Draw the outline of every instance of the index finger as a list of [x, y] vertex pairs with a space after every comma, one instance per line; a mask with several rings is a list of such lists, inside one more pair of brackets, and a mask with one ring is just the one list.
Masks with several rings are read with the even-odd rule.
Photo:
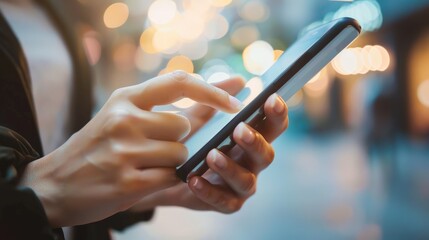
[[233, 113], [241, 109], [242, 105], [240, 101], [223, 90], [198, 79], [191, 75], [183, 71], [177, 71], [157, 77], [134, 87], [134, 93], [132, 99], [134, 103], [140, 108], [147, 110], [149, 110], [155, 106], [169, 104], [186, 97], [200, 103], [226, 112]]
[[[219, 82], [213, 83], [212, 85], [225, 91], [234, 96], [243, 89], [245, 85], [245, 80], [240, 77], [235, 77]], [[198, 104], [194, 106], [183, 111], [183, 115], [187, 117], [196, 117], [204, 119], [209, 119], [215, 111], [215, 109], [202, 105]]]

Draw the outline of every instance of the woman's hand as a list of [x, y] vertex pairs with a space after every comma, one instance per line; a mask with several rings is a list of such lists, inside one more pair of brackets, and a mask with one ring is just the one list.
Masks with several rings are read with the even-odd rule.
[[[212, 210], [227, 213], [238, 211], [247, 199], [255, 193], [256, 187], [257, 175], [271, 163], [274, 157], [274, 151], [270, 143], [288, 127], [288, 119], [287, 106], [278, 95], [274, 94], [265, 102], [264, 109], [267, 118], [257, 129], [253, 129], [242, 122], [233, 133], [234, 140], [237, 144], [234, 148], [225, 154], [213, 149], [208, 155], [206, 160], [210, 168], [202, 177], [192, 177], [188, 184], [180, 183], [170, 188], [152, 194], [144, 198], [130, 210], [134, 211], [143, 211], [160, 205], [169, 206], [181, 206], [192, 209], [201, 210]], [[183, 113], [190, 121], [194, 132], [199, 128], [214, 114], [215, 110], [206, 106], [197, 105]], [[235, 95], [244, 85], [243, 80], [234, 78], [215, 85]]]
[[205, 105], [228, 112], [234, 112], [239, 110], [241, 103], [225, 91], [210, 85], [183, 72], [179, 71], [152, 79], [141, 84], [120, 89], [115, 91], [97, 115], [81, 130], [75, 134], [63, 145], [52, 153], [30, 164], [25, 172], [21, 185], [27, 186], [33, 189], [40, 199], [44, 207], [51, 225], [55, 227], [82, 224], [96, 221], [128, 208], [145, 196], [177, 184], [179, 181], [175, 174], [175, 167], [187, 159], [187, 149], [180, 141], [190, 132], [190, 123], [186, 117], [170, 113], [150, 112], [154, 106], [172, 103], [183, 97], [188, 97]]

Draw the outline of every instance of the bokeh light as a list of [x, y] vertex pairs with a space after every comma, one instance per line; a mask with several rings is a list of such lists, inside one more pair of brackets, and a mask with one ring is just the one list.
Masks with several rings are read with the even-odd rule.
[[375, 45], [377, 46], [373, 46], [378, 50], [382, 57], [382, 63], [378, 70], [379, 71], [384, 71], [388, 69], [390, 65], [391, 61], [391, 59], [389, 53], [386, 48], [383, 47], [379, 45]]
[[381, 68], [383, 59], [382, 58], [381, 52], [376, 48], [370, 46], [365, 46], [363, 49], [365, 55], [366, 53], [367, 58], [365, 62], [366, 63], [366, 67], [371, 71], [375, 71], [380, 68]]
[[263, 91], [263, 84], [262, 79], [258, 77], [255, 77], [251, 79], [246, 83], [246, 87], [250, 89], [250, 93], [249, 95], [243, 102], [244, 105], [248, 105], [252, 101]]
[[353, 50], [351, 49], [345, 49], [333, 60], [332, 65], [335, 70], [340, 74], [345, 75], [349, 75], [354, 74], [357, 72], [358, 66], [358, 59]]
[[260, 37], [260, 33], [257, 27], [253, 25], [240, 25], [242, 26], [235, 27], [235, 29], [231, 35], [231, 41], [232, 45], [236, 47], [241, 49], [244, 48], [253, 42], [257, 41]]
[[148, 17], [149, 19], [152, 23], [161, 25], [170, 22], [175, 16], [177, 12], [177, 7], [175, 2], [171, 0], [157, 0], [153, 2], [149, 8], [148, 13]]
[[165, 69], [166, 73], [175, 71], [176, 70], [182, 70], [188, 73], [193, 73], [194, 71], [194, 66], [192, 62], [188, 57], [181, 55], [180, 56], [176, 56], [170, 59]]
[[277, 61], [284, 52], [283, 50], [274, 50], [274, 61]]
[[107, 8], [104, 13], [104, 23], [106, 27], [111, 28], [117, 28], [123, 25], [127, 20], [129, 16], [129, 10], [128, 6], [124, 3], [114, 3]]
[[302, 104], [304, 97], [303, 91], [301, 90], [300, 90], [295, 94], [290, 98], [291, 99], [286, 100], [286, 102], [289, 108], [295, 108]]
[[156, 32], [156, 29], [152, 27], [148, 27], [141, 35], [140, 40], [140, 46], [144, 51], [148, 53], [153, 54], [158, 52], [153, 43], [154, 36]]
[[328, 91], [329, 87], [329, 77], [325, 68], [317, 74], [304, 86], [304, 90], [306, 94], [310, 97], [316, 98], [322, 96]]
[[[198, 60], [205, 57], [208, 53], [208, 49], [209, 41], [223, 38], [229, 32], [230, 26], [228, 20], [221, 12], [225, 6], [231, 4], [232, 0], [209, 0], [205, 1], [195, 0], [184, 0], [180, 1], [166, 0], [154, 0], [148, 8], [148, 19], [145, 24], [146, 29], [141, 36], [140, 41], [140, 45], [143, 50], [148, 53], [161, 53], [168, 56], [179, 54], [187, 56], [192, 60]], [[254, 41], [259, 38], [250, 38]], [[247, 42], [246, 46], [252, 42]]]
[[135, 65], [134, 66], [135, 60], [135, 56], [134, 58], [137, 48], [137, 47], [131, 39], [128, 39], [123, 41], [123, 42], [119, 44], [113, 49], [113, 53], [112, 58], [115, 65], [119, 70], [125, 71], [129, 71], [133, 69]]
[[190, 11], [198, 13], [204, 13], [208, 11], [209, 11], [212, 6], [210, 2], [211, 1], [191, 0], [183, 0], [183, 7], [185, 10], [186, 11]]
[[207, 54], [208, 50], [208, 40], [204, 38], [200, 38], [191, 42], [183, 43], [180, 47], [179, 53], [188, 57], [193, 60], [197, 60], [202, 58]]
[[419, 102], [425, 106], [425, 107], [429, 108], [429, 80], [424, 80], [426, 81], [421, 82], [418, 87], [417, 90], [417, 95]]
[[98, 63], [100, 59], [101, 55], [101, 45], [98, 39], [98, 33], [94, 31], [90, 31], [86, 33], [85, 33], [83, 37], [83, 44], [85, 51], [86, 54], [91, 65], [94, 65]]
[[144, 72], [152, 72], [159, 68], [162, 62], [162, 56], [159, 54], [151, 54], [147, 53], [141, 49], [138, 49], [136, 53], [135, 60], [135, 64], [138, 69]]
[[332, 19], [335, 19], [343, 17], [350, 17], [354, 18], [359, 21], [364, 31], [373, 31], [378, 29], [382, 26], [383, 19], [381, 11], [380, 6], [377, 1], [373, 0], [362, 0], [360, 1], [356, 1], [349, 5], [346, 5], [339, 9], [332, 17]]
[[183, 40], [187, 41], [191, 41], [198, 38], [199, 37], [203, 34], [205, 28], [204, 21], [198, 17], [194, 15], [190, 14], [184, 14], [180, 19], [178, 23], [177, 31]]
[[162, 52], [168, 54], [172, 54], [176, 52], [178, 50], [179, 38], [175, 31], [161, 29], [163, 30], [158, 30], [154, 33], [153, 38], [153, 46], [158, 52]]
[[230, 4], [231, 4], [232, 0], [209, 0], [212, 5], [216, 7], [224, 7]]
[[321, 78], [322, 72], [323, 70], [319, 72], [313, 77], [308, 81], [306, 85], [308, 85], [314, 83], [319, 80], [320, 76]]
[[230, 78], [231, 77], [230, 74], [229, 74], [225, 72], [216, 72], [212, 74], [207, 80], [208, 83], [214, 83], [226, 80]]
[[218, 80], [224, 76], [228, 75], [229, 77], [234, 72], [231, 68], [224, 60], [220, 59], [213, 59], [208, 61], [203, 65], [203, 66], [200, 72], [201, 72], [202, 76], [209, 82], [217, 81]]
[[217, 39], [224, 37], [227, 33], [229, 29], [229, 24], [227, 20], [223, 15], [217, 14], [208, 21], [204, 34], [207, 38], [212, 40]]
[[333, 2], [350, 2], [350, 4], [345, 4], [339, 9], [335, 12], [330, 12], [326, 14], [322, 21], [316, 21], [308, 25], [301, 31], [301, 35], [309, 30], [338, 18], [346, 17], [350, 17], [356, 19], [360, 23], [363, 32], [372, 31], [376, 31], [382, 26], [383, 22], [383, 15], [379, 3], [375, 0], [362, 0], [358, 1], [348, 0], [330, 0]]
[[244, 20], [256, 22], [261, 22], [265, 20], [269, 17], [269, 9], [265, 2], [264, 2], [260, 0], [252, 0], [245, 2], [243, 6], [239, 9], [239, 14]]
[[271, 67], [274, 62], [274, 50], [270, 44], [264, 41], [257, 41], [247, 46], [243, 53], [243, 59], [244, 65], [247, 71], [253, 74], [257, 75], [261, 75], [270, 67]]
[[362, 48], [358, 47], [354, 48], [349, 48], [342, 51], [332, 62], [333, 67], [336, 72], [342, 75], [346, 75], [365, 74], [371, 71], [378, 71], [382, 72], [387, 70], [391, 62], [389, 53], [384, 47], [377, 45], [374, 46], [368, 45]]
[[[383, 239], [385, 228], [396, 215], [395, 206], [388, 208], [388, 223], [377, 216], [382, 213], [386, 196], [386, 185], [388, 194], [391, 181], [378, 173], [386, 171], [385, 160], [390, 157], [389, 144], [400, 147], [402, 141], [389, 141], [397, 129], [394, 124], [403, 122], [413, 110], [421, 123], [428, 120], [422, 117], [429, 108], [429, 78], [424, 64], [425, 54], [417, 61], [423, 65], [417, 68], [404, 52], [397, 56], [398, 62], [394, 61], [394, 50], [406, 51], [412, 43], [401, 45], [413, 39], [397, 33], [418, 31], [416, 24], [402, 26], [401, 22], [413, 16], [412, 9], [420, 0], [412, 0], [405, 9], [397, 9], [399, 1], [375, 0], [276, 1], [272, 0], [179, 0], [122, 1], [130, 12], [122, 15], [121, 21], [102, 22], [103, 9], [110, 19], [115, 13], [108, 13], [106, 7], [115, 1], [104, 3], [98, 1], [78, 0], [86, 3], [85, 8], [94, 5], [102, 8], [94, 24], [118, 29], [114, 31], [103, 29], [99, 30], [100, 37], [93, 33], [84, 36], [84, 44], [91, 64], [96, 64], [101, 57], [112, 57], [114, 64], [107, 60], [96, 66], [97, 73], [102, 73], [99, 83], [107, 85], [106, 90], [110, 90], [113, 86], [138, 83], [159, 74], [163, 74], [177, 70], [183, 70], [208, 83], [214, 83], [239, 75], [251, 80], [246, 85], [252, 90], [246, 104], [263, 89], [263, 83], [259, 77], [283, 54], [283, 49], [291, 45], [298, 33], [311, 21], [318, 19], [316, 25], [344, 16], [357, 18], [365, 31], [377, 31], [385, 17], [387, 25], [382, 31], [363, 35], [348, 50], [344, 50], [329, 66], [316, 75], [300, 90], [286, 101], [290, 109], [291, 124], [288, 133], [277, 140], [277, 158], [283, 158], [288, 150], [293, 154], [292, 161], [279, 161], [282, 166], [280, 171], [271, 173], [299, 179], [291, 186], [307, 194], [293, 198], [289, 195], [275, 202], [268, 196], [260, 206], [266, 207], [267, 203], [294, 215], [287, 219], [276, 212], [268, 225], [279, 218], [295, 232], [279, 228], [277, 223], [269, 233], [256, 229], [249, 235], [253, 221], [243, 222], [242, 229], [220, 229], [231, 224], [212, 224], [238, 221], [217, 216], [214, 222], [199, 221], [216, 228], [200, 228], [196, 231], [174, 226], [174, 231], [165, 231], [165, 220], [172, 222], [171, 208], [166, 210], [165, 218], [161, 220], [157, 217], [155, 223], [139, 228], [143, 236], [127, 235], [127, 239], [148, 238], [159, 235], [182, 239], [191, 238], [216, 238], [240, 236], [259, 238], [284, 238], [302, 236], [311, 238], [338, 237], [345, 236], [356, 239]], [[351, 159], [366, 159], [356, 153], [369, 156], [370, 176], [352, 163], [346, 170], [337, 162], [349, 164]], [[160, 110], [182, 110], [195, 106], [195, 102], [187, 97]], [[397, 97], [406, 100], [397, 110], [382, 109], [387, 101], [397, 102]], [[312, 202], [308, 201], [315, 193], [314, 189], [331, 192]], [[260, 208], [252, 212], [238, 213], [238, 218], [252, 219], [250, 215], [258, 216]], [[141, 71], [113, 72], [117, 66], [121, 69], [136, 67]], [[402, 110], [407, 110], [398, 121], [389, 122]], [[418, 138], [419, 144], [426, 139], [427, 127], [421, 124], [424, 139]], [[368, 200], [376, 200], [375, 209], [367, 209]], [[135, 38], [140, 35], [139, 48], [136, 39], [123, 43], [123, 38]], [[376, 45], [383, 41], [392, 45], [391, 49]], [[403, 90], [396, 85], [407, 85], [405, 94], [394, 94]], [[272, 179], [263, 179], [271, 192]], [[184, 210], [177, 215], [189, 217], [191, 212]], [[410, 120], [403, 128], [417, 126]], [[395, 64], [403, 73], [400, 77], [396, 73]], [[365, 179], [371, 179], [368, 186], [364, 188]], [[373, 148], [377, 141], [387, 142]], [[378, 135], [389, 131], [385, 139]], [[313, 151], [299, 149], [298, 144]], [[308, 206], [320, 207], [316, 212]], [[199, 216], [194, 219], [211, 218], [206, 216]], [[284, 174], [285, 170], [298, 175]], [[423, 48], [418, 47], [417, 52], [424, 52]], [[418, 229], [411, 223], [410, 229]], [[383, 7], [383, 16], [379, 6]], [[405, 71], [408, 66], [412, 71]]]

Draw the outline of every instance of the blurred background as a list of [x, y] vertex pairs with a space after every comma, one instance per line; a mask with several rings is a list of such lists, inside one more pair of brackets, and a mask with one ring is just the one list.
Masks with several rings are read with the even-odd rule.
[[[290, 112], [290, 126], [287, 132], [274, 142], [277, 157], [271, 167], [260, 175], [257, 194], [237, 213], [232, 215], [192, 211], [176, 208], [159, 208], [151, 222], [139, 224], [123, 232], [112, 232], [117, 240], [138, 239], [356, 239], [363, 240], [394, 239], [429, 239], [429, 0], [358, 0], [354, 1], [302, 0], [127, 0], [123, 1], [79, 0], [80, 10], [77, 14], [83, 20], [79, 30], [84, 36], [84, 43], [97, 80], [96, 94], [98, 106], [102, 105], [113, 90], [120, 87], [138, 83], [158, 75], [180, 69], [196, 74], [206, 81], [213, 82], [237, 75], [250, 79], [263, 73], [299, 35], [308, 29], [333, 19], [345, 16], [357, 18], [363, 27], [364, 32], [361, 37], [309, 82], [304, 88], [288, 101]], [[174, 104], [174, 112], [192, 106], [192, 100], [184, 99]]]

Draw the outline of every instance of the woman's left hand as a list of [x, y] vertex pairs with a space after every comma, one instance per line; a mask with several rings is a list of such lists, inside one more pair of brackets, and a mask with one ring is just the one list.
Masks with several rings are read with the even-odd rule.
[[[270, 165], [274, 158], [274, 151], [271, 142], [288, 128], [288, 112], [286, 104], [276, 93], [269, 97], [264, 106], [266, 120], [255, 129], [244, 123], [238, 125], [233, 134], [233, 138], [237, 145], [227, 152], [223, 153], [215, 149], [210, 152], [206, 159], [210, 168], [202, 177], [196, 176], [192, 177], [187, 184], [182, 183], [147, 196], [129, 210], [135, 211], [144, 211], [159, 206], [180, 206], [197, 210], [212, 210], [227, 213], [232, 213], [238, 211], [247, 199], [256, 192], [257, 177], [260, 172]], [[212, 108], [201, 105], [197, 105], [182, 113], [191, 121], [191, 128], [193, 132], [197, 131], [200, 127], [212, 117], [215, 112]], [[239, 92], [244, 86], [244, 81], [240, 78], [234, 78], [214, 84], [233, 95]]]

